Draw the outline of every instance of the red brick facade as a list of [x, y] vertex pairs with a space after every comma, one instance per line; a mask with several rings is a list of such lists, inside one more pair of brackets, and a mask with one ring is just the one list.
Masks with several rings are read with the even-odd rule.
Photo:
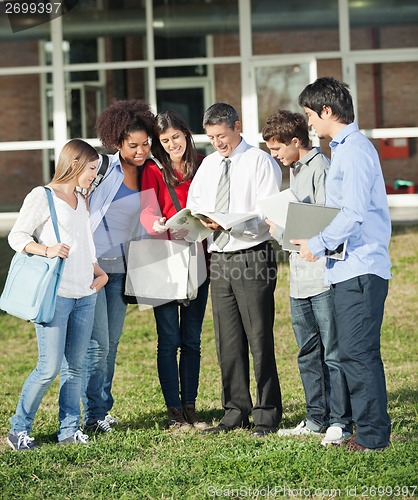
[[[418, 106], [417, 82], [418, 78], [418, 62], [403, 62], [405, 63], [357, 64], [356, 69], [359, 126], [363, 129], [417, 126]], [[41, 91], [41, 76], [36, 74], [0, 77], [1, 86], [0, 101], [2, 116], [0, 123], [0, 142], [42, 140]], [[14, 152], [1, 152], [0, 159], [0, 211], [13, 211], [19, 207], [23, 198], [29, 190], [43, 182], [42, 167], [42, 153], [38, 151], [18, 151]], [[313, 37], [308, 31], [277, 33], [256, 33], [253, 40], [254, 52], [268, 54], [290, 52], [338, 50], [338, 35], [334, 30], [330, 30], [327, 37]], [[241, 113], [241, 70], [239, 64], [214, 66], [214, 79], [215, 99], [229, 102]], [[418, 138], [408, 139], [409, 157], [381, 159], [386, 184], [393, 185], [396, 179], [403, 179], [414, 182], [418, 187]], [[360, 29], [353, 32], [353, 48], [372, 48], [377, 44], [381, 49], [397, 36], [397, 46], [402, 44], [406, 47], [418, 46], [418, 30], [401, 30], [385, 28], [380, 31], [378, 40], [370, 29]], [[20, 41], [14, 42], [1, 42], [0, 67], [39, 66], [39, 46], [37, 41]], [[142, 98], [146, 97], [146, 69], [129, 69], [127, 73], [126, 97]], [[214, 43], [215, 56], [237, 55], [239, 51], [239, 35], [215, 36]], [[333, 76], [340, 79], [342, 74], [341, 61], [336, 59], [319, 59], [317, 64], [318, 76]], [[126, 40], [127, 60], [142, 59], [143, 48]], [[112, 70], [106, 73], [106, 98], [109, 103], [115, 98]], [[106, 60], [112, 60], [111, 44], [106, 43]], [[372, 140], [379, 152], [381, 147], [381, 140]], [[322, 142], [323, 150], [328, 153], [327, 141]], [[89, 130], [94, 129], [94, 124], [89, 122]], [[272, 102], [272, 111], [277, 107]]]

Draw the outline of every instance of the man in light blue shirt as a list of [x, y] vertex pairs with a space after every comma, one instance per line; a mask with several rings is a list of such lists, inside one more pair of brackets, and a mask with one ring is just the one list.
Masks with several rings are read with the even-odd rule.
[[299, 97], [299, 103], [305, 110], [309, 123], [320, 138], [331, 137], [331, 165], [326, 184], [326, 204], [341, 208], [341, 212], [325, 230], [309, 240], [292, 240], [296, 244], [300, 244], [300, 256], [311, 263], [326, 254], [326, 250], [334, 250], [343, 242], [347, 242], [345, 259], [341, 261], [328, 258], [326, 278], [333, 292], [340, 357], [350, 391], [353, 419], [357, 427], [357, 434], [345, 442], [350, 450], [357, 451], [381, 450], [389, 444], [391, 422], [387, 412], [387, 397], [384, 370], [380, 352], [380, 335], [391, 265], [388, 249], [391, 232], [391, 224], [383, 176], [377, 152], [370, 141], [362, 134], [354, 120], [354, 113], [352, 99], [347, 85], [332, 78], [327, 77], [318, 79], [303, 90]]
[[[278, 436], [301, 436], [312, 434], [326, 433], [321, 442], [325, 446], [339, 442], [352, 436], [351, 409], [345, 375], [339, 360], [338, 342], [333, 307], [333, 297], [329, 284], [324, 281], [326, 261], [325, 256], [314, 262], [305, 262], [295, 250], [289, 254], [290, 276], [290, 306], [293, 331], [299, 347], [297, 359], [300, 374], [305, 394], [306, 418], [293, 429], [279, 429]], [[325, 201], [325, 183], [329, 168], [329, 159], [316, 148], [310, 148], [308, 123], [302, 114], [279, 109], [267, 119], [262, 131], [262, 135], [273, 157], [279, 160], [282, 165], [290, 168], [290, 187], [299, 201], [323, 205]], [[272, 221], [266, 220], [270, 227], [270, 234], [282, 244], [283, 229], [275, 225]]]

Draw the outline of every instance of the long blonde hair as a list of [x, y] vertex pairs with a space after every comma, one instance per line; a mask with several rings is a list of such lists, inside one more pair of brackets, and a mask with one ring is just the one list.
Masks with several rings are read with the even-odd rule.
[[63, 184], [68, 182], [79, 176], [87, 164], [96, 160], [99, 158], [97, 151], [89, 144], [81, 139], [72, 139], [64, 145], [59, 156], [54, 175], [50, 183]]

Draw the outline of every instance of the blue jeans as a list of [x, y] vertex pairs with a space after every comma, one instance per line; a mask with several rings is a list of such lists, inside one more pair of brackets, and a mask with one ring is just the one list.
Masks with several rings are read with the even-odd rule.
[[298, 354], [298, 365], [305, 395], [307, 414], [307, 426], [313, 431], [324, 431], [329, 425], [337, 425], [350, 432], [352, 431], [351, 414], [347, 385], [344, 373], [339, 359], [337, 335], [334, 315], [332, 291], [328, 290], [320, 294], [312, 297], [301, 299], [290, 298], [292, 322], [295, 337], [300, 350]]
[[335, 310], [339, 348], [341, 363], [345, 373], [349, 389], [354, 422], [356, 426], [356, 442], [368, 448], [379, 448], [387, 446], [390, 440], [391, 424], [390, 418], [387, 412], [387, 396], [385, 376], [380, 350], [380, 338], [385, 302], [388, 291], [388, 280], [372, 274], [365, 274], [336, 284], [332, 286], [334, 296]]
[[31, 432], [34, 418], [42, 399], [48, 388], [54, 380], [61, 368], [59, 398], [59, 426], [58, 439], [60, 441], [73, 435], [79, 429], [80, 411], [80, 400], [83, 365], [92, 330], [95, 305], [97, 294], [77, 299], [71, 299], [58, 296], [53, 320], [47, 324], [35, 324], [38, 346], [38, 364], [24, 383], [15, 414], [11, 419], [11, 433], [15, 434], [22, 431]]
[[[200, 368], [200, 338], [207, 300], [209, 280], [206, 280], [199, 288], [197, 298], [191, 301], [189, 307], [174, 301], [165, 304], [154, 308], [158, 336], [157, 361], [160, 384], [167, 407], [179, 407], [186, 404], [194, 404], [197, 396]], [[176, 357], [180, 348], [180, 357], [178, 362]]]
[[103, 420], [112, 407], [114, 401], [111, 392], [118, 346], [122, 332], [127, 308], [127, 303], [124, 297], [125, 281], [125, 273], [112, 273], [112, 261], [105, 261], [99, 260], [100, 265], [109, 276], [108, 282], [98, 293], [94, 319], [93, 331], [85, 362], [82, 398], [84, 413], [83, 422], [89, 424], [95, 423], [99, 420]]

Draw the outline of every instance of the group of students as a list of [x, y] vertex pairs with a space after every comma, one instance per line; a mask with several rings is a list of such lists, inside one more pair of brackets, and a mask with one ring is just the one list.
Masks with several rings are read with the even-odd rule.
[[[182, 207], [209, 212], [253, 213], [255, 217], [226, 231], [213, 221], [201, 222], [214, 231], [205, 244], [210, 259], [209, 276], [199, 287], [197, 297], [188, 303], [173, 301], [153, 307], [158, 336], [157, 353], [158, 374], [169, 417], [169, 425], [179, 429], [195, 427], [210, 435], [251, 427], [251, 436], [261, 438], [277, 430], [282, 416], [282, 401], [274, 348], [274, 293], [277, 276], [272, 237], [280, 241], [282, 230], [263, 217], [257, 202], [280, 191], [282, 175], [278, 162], [291, 168], [291, 187], [300, 201], [341, 207], [339, 215], [323, 232], [309, 240], [295, 240], [301, 251], [290, 253], [290, 300], [293, 330], [299, 347], [298, 363], [306, 398], [307, 418], [294, 429], [279, 429], [279, 435], [321, 434], [323, 444], [347, 445], [348, 450], [382, 450], [389, 444], [390, 429], [383, 364], [380, 355], [380, 330], [390, 274], [388, 247], [391, 227], [380, 161], [371, 143], [358, 131], [348, 86], [332, 78], [319, 78], [300, 93], [299, 102], [308, 117], [308, 123], [301, 114], [279, 110], [266, 121], [262, 134], [271, 155], [244, 141], [238, 114], [231, 105], [219, 101], [206, 109], [202, 125], [215, 151], [204, 158], [197, 154], [190, 131], [179, 114], [169, 111], [154, 116], [146, 102], [134, 100], [116, 101], [97, 118], [97, 134], [107, 151], [116, 151], [102, 180], [90, 196], [88, 188], [96, 176], [98, 155], [94, 148], [77, 138], [64, 145], [51, 183], [64, 243], [55, 244], [46, 199], [41, 188], [35, 188], [27, 197], [8, 239], [14, 250], [67, 258], [55, 314], [51, 323], [36, 325], [39, 350], [38, 364], [24, 384], [7, 441], [13, 449], [31, 449], [37, 446], [29, 433], [43, 395], [61, 369], [58, 442], [88, 443], [87, 430], [109, 432], [118, 421], [109, 413], [113, 405], [112, 386], [116, 355], [126, 312], [125, 284], [127, 246], [140, 230], [157, 239], [167, 232], [166, 220], [177, 212], [172, 197], [173, 191]], [[221, 372], [223, 417], [218, 425], [210, 427], [200, 419], [195, 409], [200, 369], [200, 336], [210, 284], [217, 355]], [[320, 136], [331, 138], [332, 162], [310, 145], [308, 125]], [[346, 241], [346, 260], [333, 262], [323, 256]], [[146, 191], [154, 192], [159, 210], [144, 210], [140, 194]], [[256, 401], [252, 400], [250, 385], [250, 352], [254, 371]], [[169, 230], [169, 238], [181, 238], [185, 235]], [[80, 430], [80, 397], [84, 412]]]

